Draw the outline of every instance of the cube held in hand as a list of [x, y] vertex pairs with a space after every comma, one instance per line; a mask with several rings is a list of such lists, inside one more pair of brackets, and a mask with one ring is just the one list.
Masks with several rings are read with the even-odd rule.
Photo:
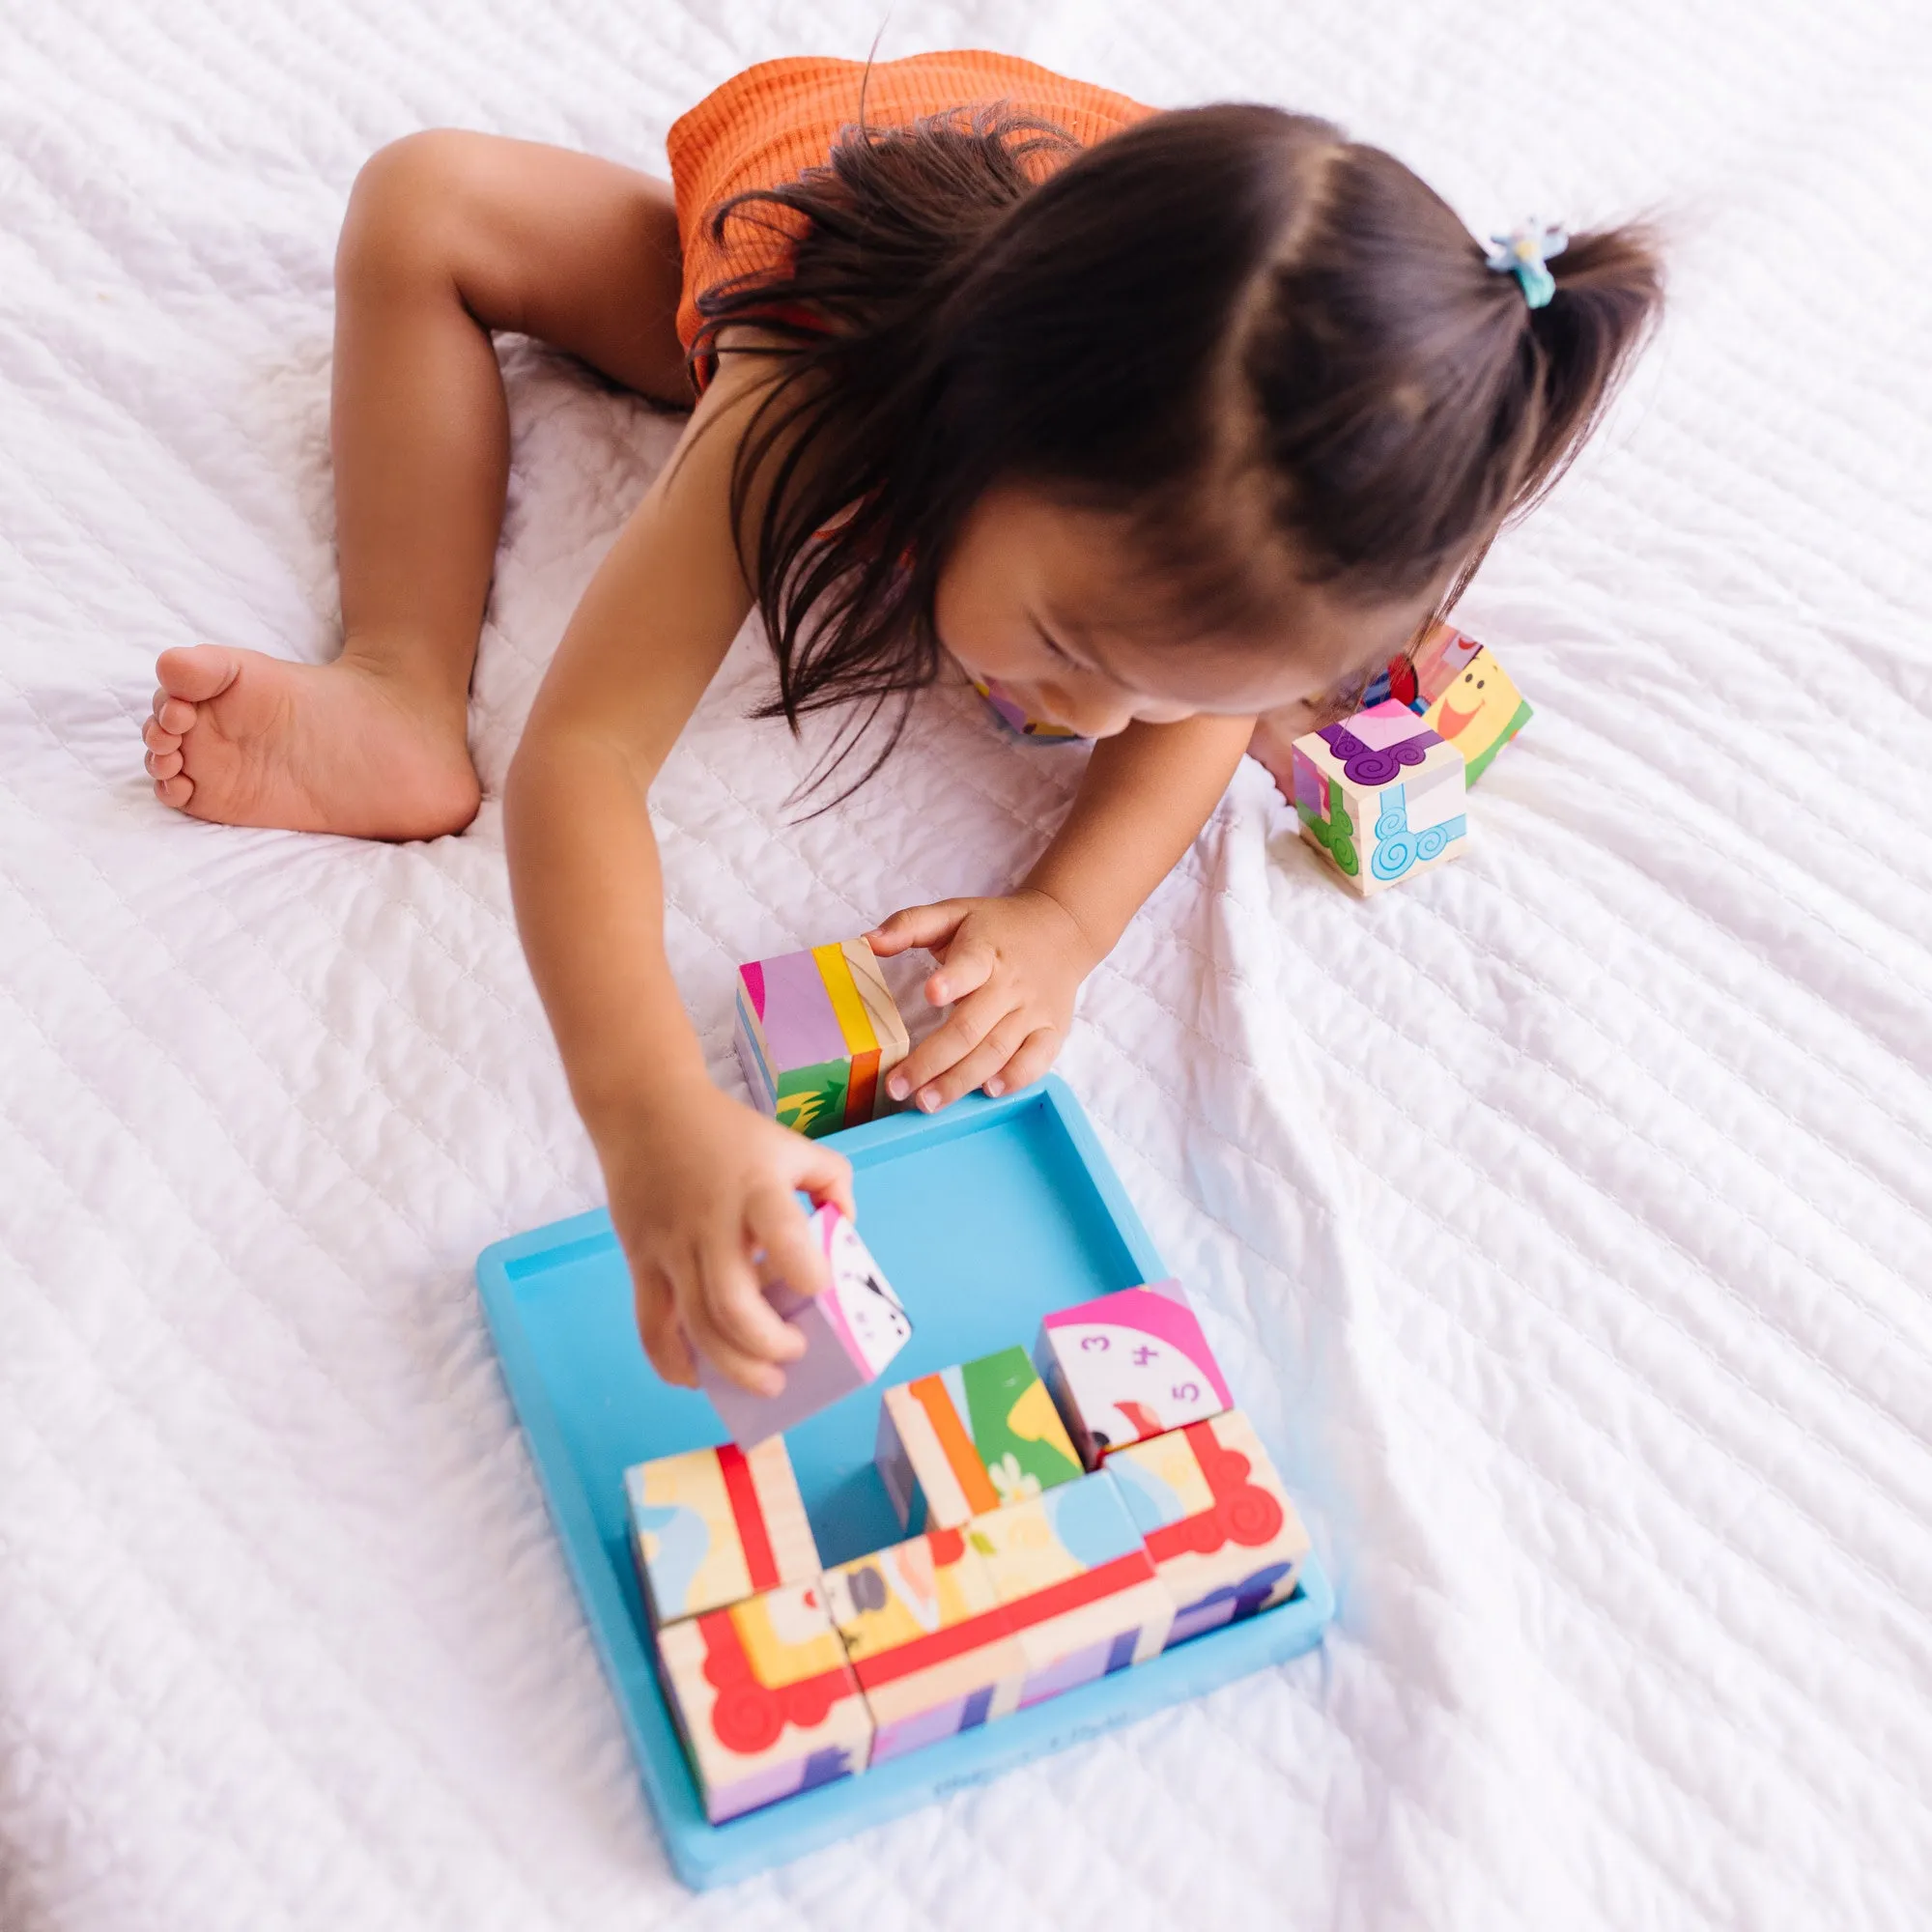
[[960, 1529], [931, 1531], [826, 1572], [822, 1582], [827, 1607], [838, 1631], [874, 1723], [873, 1764], [980, 1725], [1016, 1708], [1027, 1672], [1026, 1659], [1009, 1624], [982, 1558]]
[[776, 1437], [746, 1453], [731, 1443], [686, 1452], [631, 1466], [624, 1475], [632, 1547], [653, 1629], [721, 1607], [778, 1586], [814, 1581], [819, 1570], [818, 1554], [785, 1446]]
[[1461, 855], [1467, 843], [1463, 755], [1398, 700], [1391, 698], [1367, 711], [1295, 740], [1293, 747], [1293, 799], [1304, 838], [1317, 847], [1356, 893], [1366, 895]]
[[1094, 1469], [1117, 1448], [1219, 1413], [1233, 1406], [1232, 1396], [1180, 1284], [1172, 1279], [1110, 1293], [1076, 1306], [1053, 1312], [1044, 1319], [1035, 1359], [1087, 1468]]
[[815, 1583], [785, 1585], [719, 1609], [668, 1625], [659, 1633], [660, 1672], [710, 1821], [716, 1823], [866, 1769], [873, 1731], [868, 1711]]
[[735, 1047], [755, 1106], [802, 1133], [817, 1138], [890, 1110], [884, 1081], [909, 1050], [908, 1034], [868, 943], [862, 937], [740, 966]]
[[826, 1259], [831, 1280], [815, 1296], [781, 1282], [766, 1288], [768, 1303], [806, 1337], [806, 1353], [783, 1366], [784, 1386], [777, 1396], [760, 1396], [727, 1379], [699, 1353], [697, 1360], [698, 1381], [737, 1444], [746, 1447], [775, 1435], [876, 1378], [909, 1339], [913, 1330], [905, 1310], [850, 1221], [829, 1204], [816, 1208], [810, 1217], [813, 1237]]
[[876, 1455], [880, 1474], [902, 1525], [909, 1530], [962, 1527], [972, 1517], [1079, 1477], [1082, 1467], [1051, 1398], [1022, 1347], [1015, 1346], [886, 1390], [882, 1403]]
[[1236, 1410], [1117, 1450], [1106, 1463], [1177, 1608], [1170, 1646], [1266, 1608], [1291, 1597], [1310, 1541], [1253, 1427], [1241, 1411]]
[[1020, 1694], [1021, 1708], [1160, 1654], [1174, 1621], [1175, 1604], [1113, 1479], [1104, 1469], [974, 1520], [967, 1525], [966, 1541], [980, 1555], [1026, 1661], [1026, 1677]]

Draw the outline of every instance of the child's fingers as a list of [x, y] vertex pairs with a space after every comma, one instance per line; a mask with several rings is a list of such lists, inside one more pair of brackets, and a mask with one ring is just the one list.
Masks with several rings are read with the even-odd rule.
[[747, 1206], [746, 1224], [753, 1245], [764, 1250], [766, 1280], [782, 1282], [800, 1293], [815, 1294], [827, 1282], [829, 1269], [812, 1234], [812, 1224], [788, 1191], [774, 1190], [753, 1196]]
[[696, 1365], [676, 1314], [675, 1301], [668, 1281], [654, 1268], [636, 1281], [635, 1301], [637, 1325], [646, 1355], [666, 1382], [689, 1387], [696, 1385]]
[[833, 1204], [849, 1219], [856, 1219], [849, 1159], [819, 1143], [799, 1137], [804, 1152], [793, 1171], [792, 1184], [806, 1192], [815, 1205]]
[[898, 910], [865, 936], [876, 956], [893, 956], [910, 948], [933, 948], [950, 939], [966, 916], [968, 905], [963, 901], [950, 900]]
[[900, 1101], [959, 1063], [987, 1037], [1011, 1009], [1008, 1002], [987, 988], [959, 1003], [947, 1022], [914, 1049], [888, 1078], [888, 1090], [893, 1098]]
[[985, 1083], [1007, 1064], [1027, 1036], [1030, 1023], [1026, 1013], [1016, 1009], [1006, 1014], [982, 1040], [941, 1076], [918, 1090], [916, 1103], [924, 1111], [935, 1111]]
[[940, 967], [926, 979], [923, 989], [929, 1004], [938, 1007], [963, 1000], [985, 985], [990, 979], [997, 963], [997, 952], [986, 940], [970, 937], [951, 945]]
[[684, 1298], [682, 1319], [691, 1344], [718, 1373], [753, 1393], [768, 1397], [779, 1393], [783, 1385], [782, 1372], [765, 1355], [744, 1350], [721, 1327], [703, 1292], [699, 1289]]
[[731, 1228], [726, 1236], [711, 1239], [699, 1252], [703, 1306], [712, 1324], [729, 1347], [755, 1361], [777, 1364], [794, 1359], [804, 1350], [804, 1338], [772, 1309], [749, 1257], [742, 1226]]
[[1061, 1030], [1051, 1027], [1041, 1027], [1029, 1034], [1006, 1065], [983, 1083], [986, 1093], [993, 1096], [1015, 1091], [1040, 1078], [1050, 1068], [1063, 1041]]

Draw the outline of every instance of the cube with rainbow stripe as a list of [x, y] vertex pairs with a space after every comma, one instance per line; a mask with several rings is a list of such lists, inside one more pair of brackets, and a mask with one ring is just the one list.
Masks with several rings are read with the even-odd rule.
[[730, 1443], [685, 1452], [630, 1466], [624, 1474], [631, 1544], [651, 1624], [658, 1632], [679, 1620], [712, 1611], [780, 1586], [811, 1582], [819, 1573], [818, 1553], [785, 1445], [776, 1435], [747, 1452]]
[[1115, 1450], [1105, 1462], [1178, 1611], [1167, 1642], [1171, 1645], [1272, 1606], [1290, 1598], [1311, 1542], [1252, 1425], [1238, 1408]]
[[744, 964], [739, 968], [734, 1046], [755, 1104], [784, 1124], [814, 1138], [871, 1119], [889, 1109], [885, 1079], [910, 1050], [907, 1031], [868, 943], [862, 937]]
[[1022, 1348], [1017, 1345], [891, 1388], [883, 1396], [876, 1448], [877, 1467], [900, 1522], [908, 1530], [959, 1528], [974, 1517], [1078, 1478], [1082, 1466], [1050, 1395]]
[[702, 1796], [706, 1816], [713, 1824], [865, 1770], [870, 1759], [872, 1718], [814, 1579], [787, 1584], [663, 1627], [658, 1635], [659, 1665], [670, 1707]]

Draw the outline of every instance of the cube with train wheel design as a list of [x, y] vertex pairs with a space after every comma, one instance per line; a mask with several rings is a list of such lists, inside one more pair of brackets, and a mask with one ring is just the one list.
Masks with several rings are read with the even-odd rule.
[[1166, 1645], [1176, 1606], [1112, 1476], [1101, 1470], [971, 1520], [966, 1540], [981, 1557], [1024, 1658], [1027, 1670], [1019, 1700], [1022, 1708], [1158, 1655]]
[[746, 1448], [778, 1435], [876, 1378], [909, 1340], [913, 1329], [901, 1302], [854, 1228], [835, 1206], [818, 1207], [809, 1218], [813, 1239], [825, 1258], [831, 1279], [816, 1295], [779, 1282], [765, 1289], [768, 1303], [806, 1337], [806, 1353], [784, 1366], [784, 1386], [776, 1396], [760, 1396], [727, 1379], [700, 1352], [697, 1357], [698, 1381], [737, 1443]]
[[1293, 1593], [1298, 1569], [1310, 1547], [1309, 1539], [1252, 1425], [1238, 1409], [1117, 1450], [1106, 1463], [1177, 1609], [1168, 1642], [1173, 1645], [1284, 1602]]
[[784, 1442], [776, 1437], [745, 1452], [733, 1444], [698, 1449], [635, 1465], [624, 1472], [631, 1544], [651, 1622], [655, 1627], [712, 1610], [778, 1586], [816, 1581], [818, 1554]]
[[986, 1565], [962, 1529], [933, 1530], [831, 1570], [824, 1577], [825, 1599], [873, 1719], [875, 1764], [1005, 1716], [1017, 1707], [1027, 1674], [1027, 1660], [1006, 1617]]
[[910, 1049], [906, 1028], [867, 940], [858, 938], [741, 965], [737, 991], [735, 1048], [754, 1103], [782, 1123], [814, 1138], [890, 1111], [884, 1082]]
[[1367, 895], [1462, 854], [1467, 842], [1463, 754], [1392, 697], [1335, 725], [1325, 726], [1294, 741], [1293, 751], [1293, 801], [1303, 833], [1356, 893]]
[[906, 1530], [962, 1527], [972, 1517], [1079, 1477], [1083, 1468], [1049, 1393], [1022, 1347], [1015, 1346], [886, 1390], [882, 1402], [876, 1451], [877, 1467], [898, 1519]]
[[1036, 1350], [1037, 1363], [1087, 1468], [1094, 1469], [1118, 1448], [1217, 1414], [1233, 1406], [1231, 1394], [1179, 1282], [1169, 1280], [1114, 1292], [1045, 1317]]
[[873, 1732], [869, 1711], [814, 1581], [788, 1585], [661, 1628], [657, 1635], [660, 1671], [711, 1822], [715, 1823], [867, 1769]]

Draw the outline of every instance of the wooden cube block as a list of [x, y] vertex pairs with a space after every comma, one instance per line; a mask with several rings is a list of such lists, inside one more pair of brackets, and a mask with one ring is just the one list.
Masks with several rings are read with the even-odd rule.
[[1111, 1474], [1103, 1469], [971, 1520], [967, 1540], [981, 1556], [1025, 1659], [1027, 1672], [1019, 1699], [1023, 1707], [1148, 1659], [1164, 1649], [1176, 1608]]
[[1272, 1606], [1291, 1596], [1310, 1541], [1250, 1421], [1236, 1408], [1217, 1417], [1120, 1449], [1106, 1463], [1177, 1608], [1170, 1645]]
[[866, 1703], [814, 1583], [790, 1584], [665, 1627], [659, 1634], [660, 1672], [711, 1823], [716, 1823], [867, 1768], [872, 1728]]
[[1016, 735], [1040, 742], [1080, 742], [1080, 734], [1064, 725], [1030, 716], [1022, 705], [997, 681], [972, 679], [973, 687], [1006, 727]]
[[1082, 1467], [1052, 1400], [1022, 1347], [1015, 1346], [886, 1390], [882, 1403], [875, 1460], [901, 1524], [909, 1530], [961, 1527], [974, 1516], [1078, 1477]]
[[1353, 890], [1365, 895], [1461, 855], [1467, 839], [1463, 754], [1393, 697], [1336, 725], [1326, 726], [1294, 741], [1293, 752], [1294, 802], [1304, 837], [1321, 850]]
[[909, 1339], [913, 1329], [903, 1307], [852, 1224], [836, 1208], [825, 1205], [811, 1213], [811, 1229], [831, 1270], [831, 1283], [814, 1296], [778, 1282], [765, 1290], [773, 1309], [805, 1334], [807, 1352], [783, 1367], [784, 1386], [776, 1397], [759, 1396], [727, 1379], [699, 1354], [698, 1380], [738, 1445], [749, 1447], [792, 1427], [853, 1391], [874, 1380]]
[[776, 1436], [747, 1452], [730, 1443], [639, 1463], [624, 1472], [632, 1546], [653, 1628], [718, 1608], [781, 1585], [811, 1582], [819, 1572], [818, 1554], [785, 1447]]
[[744, 964], [739, 970], [735, 1047], [754, 1102], [781, 1122], [814, 1138], [890, 1111], [884, 1080], [909, 1050], [906, 1029], [868, 944], [861, 938]]
[[1115, 1448], [1220, 1413], [1233, 1406], [1233, 1398], [1179, 1282], [1171, 1279], [1115, 1292], [1048, 1315], [1042, 1324], [1035, 1358], [1087, 1469], [1096, 1468]]
[[1027, 1673], [1026, 1659], [1005, 1614], [982, 1558], [959, 1529], [931, 1531], [827, 1572], [822, 1581], [826, 1602], [874, 1721], [873, 1764], [982, 1724], [1016, 1708]]
[[1392, 696], [1405, 704], [1434, 731], [1463, 752], [1465, 762], [1465, 786], [1475, 784], [1497, 753], [1534, 715], [1490, 649], [1449, 624], [1435, 624], [1412, 657], [1396, 658], [1366, 692], [1362, 703], [1366, 710]]
[[1424, 724], [1462, 753], [1465, 761], [1465, 784], [1475, 784], [1500, 752], [1532, 717], [1531, 709], [1491, 650], [1479, 645], [1452, 678], [1445, 681], [1423, 714]]

